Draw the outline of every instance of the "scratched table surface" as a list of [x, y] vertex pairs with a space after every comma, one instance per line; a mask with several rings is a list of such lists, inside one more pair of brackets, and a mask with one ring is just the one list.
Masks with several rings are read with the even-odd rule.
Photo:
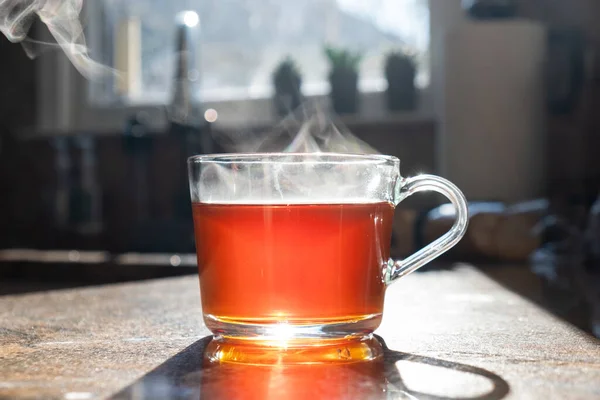
[[377, 361], [344, 365], [251, 366], [243, 365], [207, 365], [202, 356], [210, 334], [202, 324], [197, 276], [0, 297], [0, 399], [64, 399], [77, 400], [103, 398], [128, 399], [399, 399], [600, 399], [600, 342], [505, 288], [471, 266], [459, 265], [451, 270], [416, 273], [391, 286], [387, 291], [384, 320], [376, 336], [385, 348], [385, 357]]

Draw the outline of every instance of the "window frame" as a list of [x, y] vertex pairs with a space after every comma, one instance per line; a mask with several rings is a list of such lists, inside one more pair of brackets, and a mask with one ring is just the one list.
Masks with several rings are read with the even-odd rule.
[[[139, 112], [145, 112], [149, 117], [148, 122], [150, 131], [163, 132], [168, 124], [164, 104], [136, 106], [129, 105], [121, 106], [113, 105], [107, 106], [93, 105], [88, 102], [88, 93], [90, 86], [86, 80], [72, 65], [61, 50], [44, 54], [38, 61], [38, 114], [36, 130], [38, 134], [47, 134], [83, 132], [97, 134], [108, 134], [122, 131], [128, 118]], [[445, 21], [440, 21], [439, 15], [445, 12], [449, 2], [457, 6], [461, 0], [429, 0], [430, 14], [430, 37], [431, 75], [430, 84], [422, 89], [417, 89], [420, 100], [418, 110], [405, 113], [390, 113], [385, 108], [385, 92], [361, 92], [361, 109], [352, 119], [365, 120], [431, 118], [436, 114], [438, 93], [442, 86], [435, 66], [442, 61], [441, 51]], [[270, 98], [254, 98], [252, 99], [202, 102], [203, 109], [214, 108], [219, 112], [219, 118], [215, 125], [228, 129], [242, 129], [254, 126], [264, 126], [276, 122], [278, 118], [275, 114]], [[87, 19], [94, 14], [97, 1], [84, 2], [83, 16]], [[87, 35], [88, 43], [100, 35], [93, 35], [94, 23], [86, 29], [92, 33]], [[305, 97], [310, 100], [328, 101], [326, 95]]]

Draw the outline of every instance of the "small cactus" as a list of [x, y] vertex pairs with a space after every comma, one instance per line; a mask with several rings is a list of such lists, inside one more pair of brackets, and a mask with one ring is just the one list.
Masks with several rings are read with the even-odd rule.
[[356, 113], [358, 106], [358, 73], [359, 65], [362, 59], [362, 54], [357, 52], [351, 52], [350, 50], [335, 48], [328, 45], [325, 49], [325, 53], [330, 62], [331, 68], [329, 75], [329, 79], [331, 87], [331, 91], [330, 95], [334, 111], [339, 114]]
[[300, 106], [302, 100], [301, 89], [301, 76], [296, 64], [292, 58], [288, 56], [277, 67], [273, 74], [273, 84], [275, 88], [275, 105], [278, 115], [285, 116]]
[[414, 58], [406, 53], [397, 51], [391, 53], [387, 56], [385, 68], [385, 75], [388, 83], [388, 87], [386, 92], [387, 96], [388, 109], [394, 111], [399, 111], [414, 110], [416, 106], [416, 90], [415, 86], [416, 66]]

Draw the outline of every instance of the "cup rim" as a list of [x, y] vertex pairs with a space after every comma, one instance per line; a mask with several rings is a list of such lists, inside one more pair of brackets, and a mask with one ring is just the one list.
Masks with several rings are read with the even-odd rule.
[[308, 161], [319, 164], [331, 163], [337, 161], [347, 163], [359, 163], [376, 164], [399, 163], [400, 161], [397, 157], [388, 155], [374, 154], [343, 153], [327, 152], [299, 153], [297, 152], [247, 152], [243, 153], [218, 153], [195, 155], [188, 158], [188, 164], [215, 163], [223, 163], [225, 164], [237, 162], [242, 163], [256, 163], [260, 164], [277, 163], [284, 163], [288, 164], [301, 163]]

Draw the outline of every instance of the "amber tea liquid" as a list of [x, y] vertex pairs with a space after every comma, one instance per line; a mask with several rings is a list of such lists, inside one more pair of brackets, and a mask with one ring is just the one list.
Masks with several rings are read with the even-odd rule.
[[276, 205], [214, 204], [194, 203], [193, 210], [203, 310], [207, 326], [218, 333], [220, 324], [268, 324], [285, 323], [304, 326], [319, 325], [343, 326], [343, 324], [361, 322], [361, 332], [370, 333], [379, 326], [383, 307], [385, 286], [382, 280], [382, 267], [389, 257], [389, 253], [394, 209], [392, 204], [384, 202], [365, 204], [306, 204]]

